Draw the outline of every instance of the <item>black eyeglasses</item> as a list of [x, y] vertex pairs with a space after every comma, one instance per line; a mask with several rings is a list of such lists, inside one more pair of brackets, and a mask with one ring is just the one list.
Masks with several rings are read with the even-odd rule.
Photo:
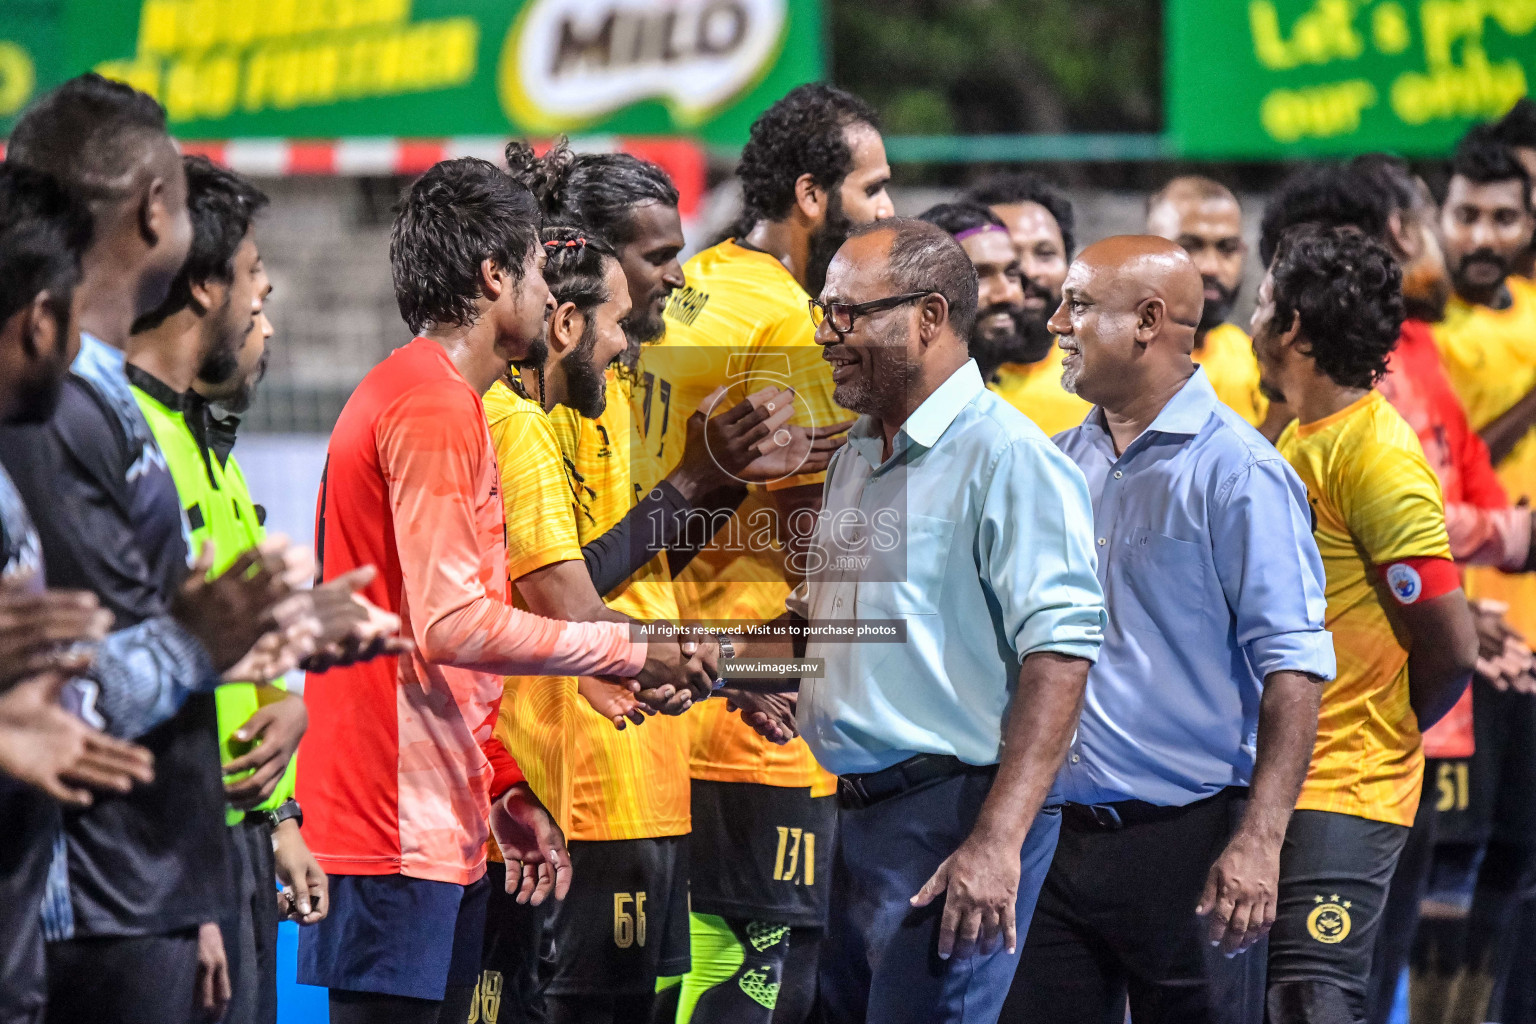
[[934, 293], [930, 290], [906, 293], [860, 303], [845, 303], [841, 302], [823, 303], [816, 299], [809, 299], [809, 313], [814, 326], [819, 328], [823, 322], [829, 321], [834, 332], [840, 337], [851, 331], [857, 317], [886, 310], [921, 299]]

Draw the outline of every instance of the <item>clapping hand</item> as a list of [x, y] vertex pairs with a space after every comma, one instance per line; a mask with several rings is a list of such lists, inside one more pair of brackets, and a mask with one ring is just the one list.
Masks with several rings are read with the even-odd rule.
[[1536, 693], [1536, 659], [1524, 637], [1510, 626], [1505, 618], [1509, 606], [1500, 602], [1481, 599], [1471, 601], [1479, 643], [1479, 652], [1476, 671], [1497, 689], [1528, 694]]

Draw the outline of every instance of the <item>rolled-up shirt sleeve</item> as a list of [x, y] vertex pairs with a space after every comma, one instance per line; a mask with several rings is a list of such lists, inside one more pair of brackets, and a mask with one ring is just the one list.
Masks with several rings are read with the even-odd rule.
[[1260, 680], [1277, 671], [1305, 672], [1330, 681], [1337, 671], [1332, 638], [1324, 627], [1326, 607], [1323, 566], [1312, 534], [1311, 511], [1305, 487], [1283, 459], [1259, 459], [1226, 481], [1215, 496], [1210, 518], [1215, 567], [1234, 619], [1237, 642], [1245, 649]]
[[997, 455], [982, 506], [978, 541], [981, 576], [993, 594], [1002, 618], [1002, 633], [1010, 638], [1018, 658], [1044, 651], [1093, 660], [1097, 658], [1107, 620], [1102, 590], [1096, 575], [1092, 504], [1082, 472], [1049, 441], [1015, 440]]

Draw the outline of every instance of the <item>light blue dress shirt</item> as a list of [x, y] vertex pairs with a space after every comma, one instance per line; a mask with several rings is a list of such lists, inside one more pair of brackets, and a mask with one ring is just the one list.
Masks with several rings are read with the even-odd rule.
[[829, 467], [808, 581], [791, 605], [812, 620], [904, 620], [905, 642], [810, 641], [806, 657], [825, 659], [825, 678], [801, 680], [798, 727], [822, 767], [839, 774], [875, 772], [922, 753], [951, 755], [982, 766], [999, 761], [1002, 725], [1025, 655], [1043, 650], [1092, 660], [1097, 654], [1106, 618], [1095, 568], [1090, 500], [1082, 475], [1034, 424], [986, 388], [974, 362], [967, 362], [920, 405], [895, 436], [891, 458], [883, 459], [880, 427], [870, 416], [859, 419]]
[[1100, 656], [1089, 676], [1085, 710], [1057, 788], [1068, 802], [1090, 804], [1136, 799], [1167, 806], [1181, 806], [1252, 779], [1263, 678], [1282, 669], [1333, 679], [1335, 661], [1331, 635], [1324, 629], [1324, 572], [1312, 532], [1306, 488], [1276, 449], [1243, 419], [1219, 401], [1203, 369], [1198, 369], [1143, 433], [1117, 457], [1099, 407], [1080, 426], [1056, 436], [1056, 442], [1084, 473], [1092, 495], [1099, 574], [1110, 616]]

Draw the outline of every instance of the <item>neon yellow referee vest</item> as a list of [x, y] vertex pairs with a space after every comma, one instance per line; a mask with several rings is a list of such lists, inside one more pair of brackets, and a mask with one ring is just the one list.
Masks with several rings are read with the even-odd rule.
[[[212, 451], [205, 458], [178, 405], [173, 408], [135, 383], [132, 391], [166, 459], [191, 529], [192, 557], [201, 551], [205, 541], [214, 544], [213, 576], [223, 572], [246, 550], [259, 544], [265, 535], [243, 476], [232, 455], [224, 465]], [[255, 684], [239, 682], [220, 685], [215, 692], [221, 759], [224, 764], [251, 749], [232, 736], [260, 707]], [[295, 762], [291, 759], [274, 793], [256, 809], [270, 811], [294, 795]], [[227, 807], [226, 816], [229, 825], [242, 822], [245, 812]], [[166, 398], [173, 395], [169, 388], [164, 388]]]

